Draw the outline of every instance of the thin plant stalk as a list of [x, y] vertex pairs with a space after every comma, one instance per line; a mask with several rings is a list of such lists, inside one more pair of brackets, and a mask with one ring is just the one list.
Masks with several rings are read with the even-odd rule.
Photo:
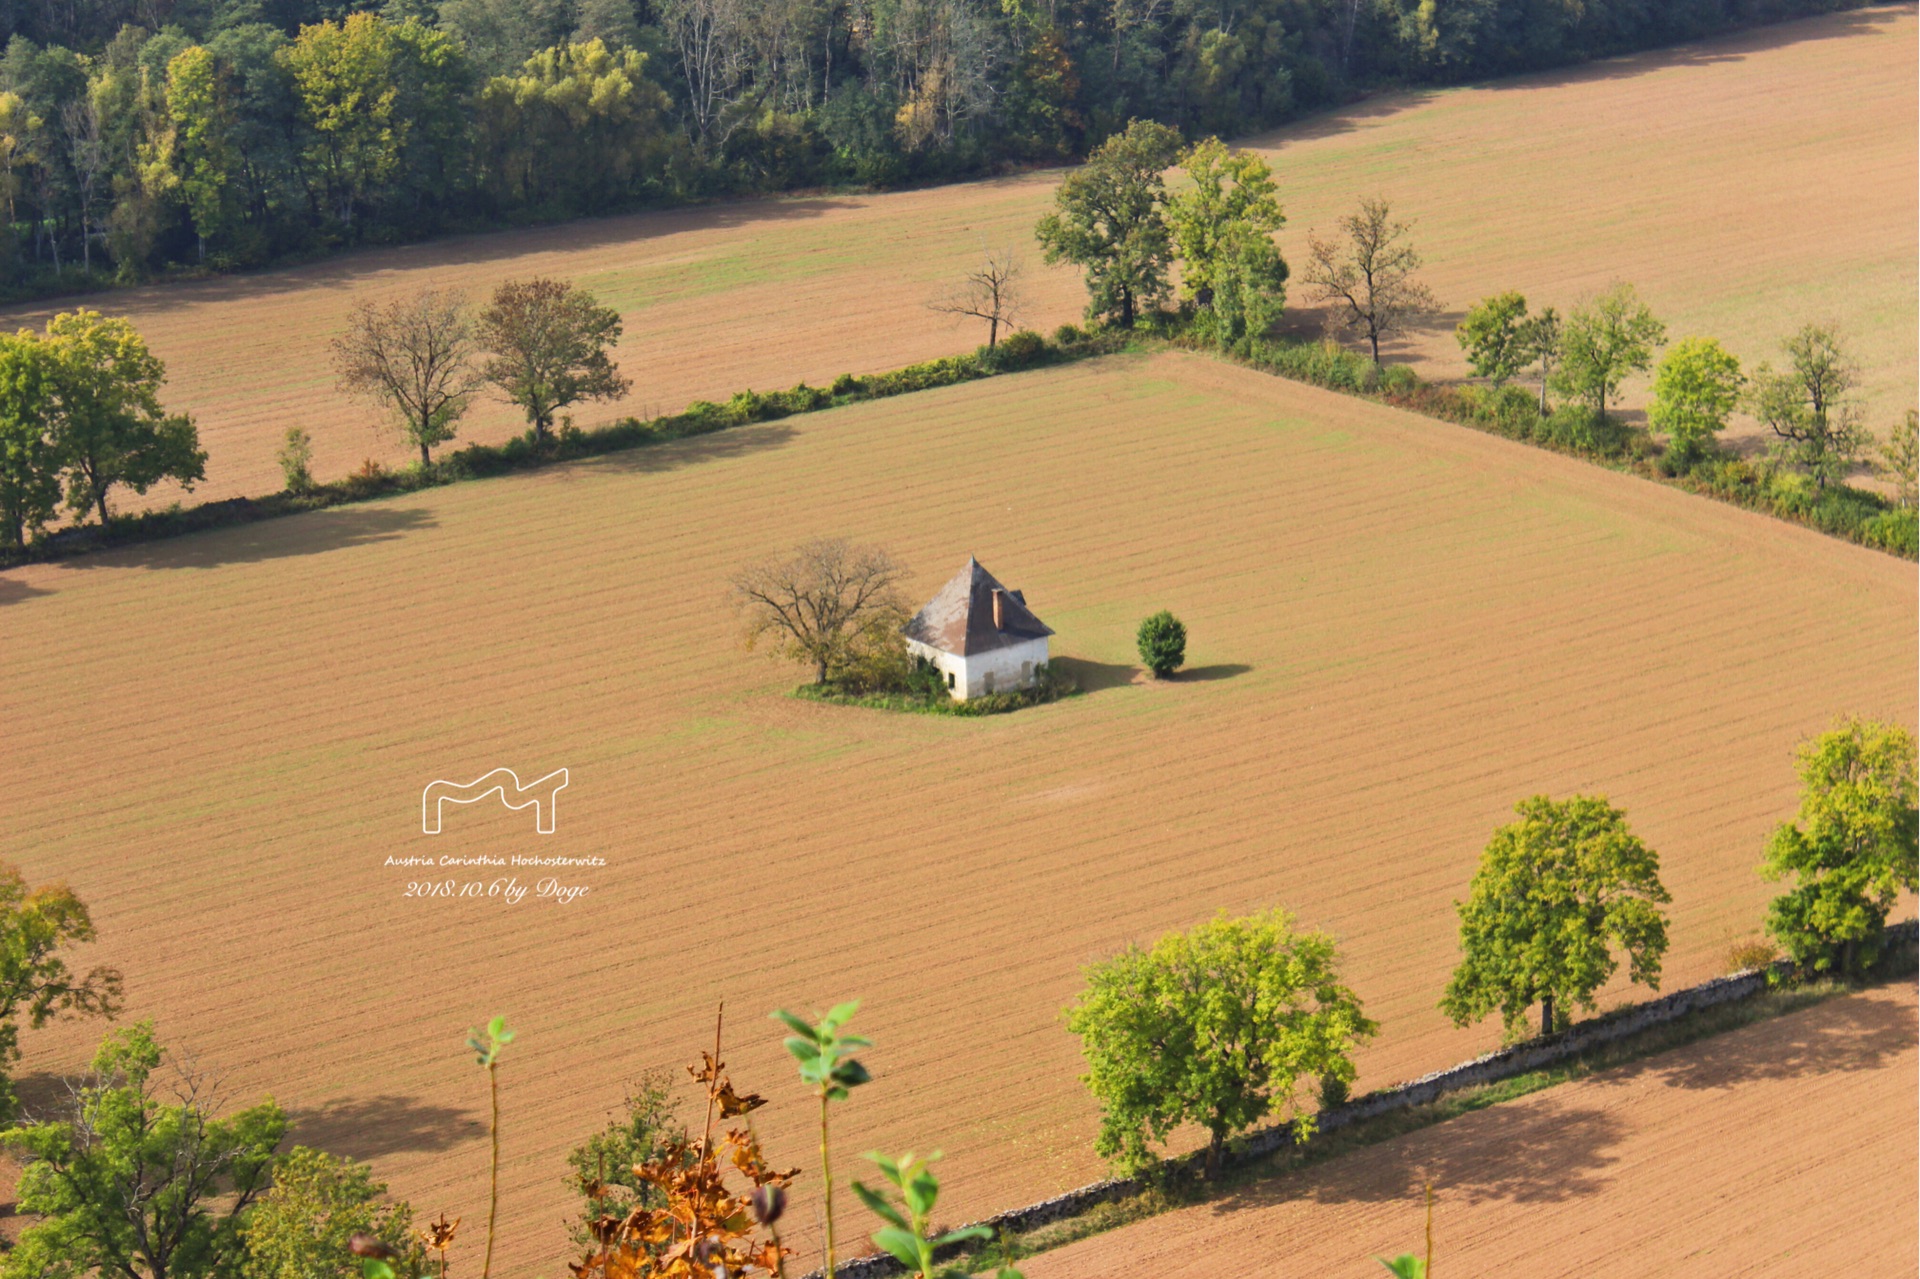
[[1429, 1180], [1425, 1185], [1426, 1214], [1425, 1233], [1425, 1260], [1423, 1272], [1424, 1279], [1432, 1279], [1431, 1271], [1433, 1251], [1433, 1189]]
[[820, 1097], [820, 1149], [824, 1190], [826, 1260], [824, 1270], [824, 1279], [835, 1279], [835, 1265], [836, 1261], [833, 1207], [833, 1183], [830, 1165], [828, 1131], [828, 1098], [824, 1090]]
[[497, 1063], [490, 1061], [487, 1066], [489, 1084], [491, 1116], [490, 1121], [491, 1150], [490, 1161], [490, 1192], [486, 1247], [482, 1279], [490, 1279], [491, 1262], [494, 1249], [498, 1196], [499, 1143], [499, 1115], [497, 1077]]

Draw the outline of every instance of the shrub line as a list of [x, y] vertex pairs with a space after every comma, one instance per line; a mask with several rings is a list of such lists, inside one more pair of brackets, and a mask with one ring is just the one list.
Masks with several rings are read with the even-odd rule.
[[91, 523], [37, 538], [24, 548], [0, 548], [0, 568], [54, 560], [410, 493], [476, 479], [512, 474], [837, 407], [1115, 353], [1132, 344], [1131, 334], [1074, 331], [1062, 341], [1025, 331], [1010, 335], [995, 346], [869, 375], [842, 374], [826, 389], [801, 383], [782, 392], [739, 391], [724, 403], [697, 400], [681, 412], [644, 421], [631, 416], [591, 429], [564, 425], [556, 435], [537, 445], [528, 433], [500, 445], [468, 444], [429, 465], [390, 471], [375, 464], [340, 480], [260, 497], [237, 497], [113, 518], [106, 528]]
[[468, 444], [426, 467], [389, 471], [375, 464], [338, 481], [257, 497], [245, 496], [115, 517], [107, 528], [88, 524], [37, 538], [25, 548], [0, 548], [0, 568], [50, 561], [415, 492], [464, 481], [517, 473], [847, 405], [1138, 349], [1156, 336], [1173, 348], [1204, 354], [1262, 372], [1514, 440], [1809, 528], [1908, 560], [1920, 559], [1914, 512], [1890, 508], [1880, 496], [1842, 484], [1818, 498], [1770, 492], [1762, 475], [1746, 462], [1730, 458], [1679, 476], [1663, 473], [1645, 438], [1623, 429], [1612, 451], [1569, 434], [1559, 415], [1527, 423], [1506, 422], [1461, 386], [1422, 382], [1405, 366], [1379, 367], [1335, 344], [1244, 341], [1228, 352], [1190, 333], [1062, 328], [1050, 339], [1026, 330], [1009, 336], [996, 346], [865, 376], [843, 374], [825, 389], [802, 383], [782, 392], [739, 391], [724, 404], [697, 400], [681, 412], [644, 421], [630, 416], [584, 431], [568, 425], [540, 445], [528, 433], [498, 445]]
[[[1337, 1133], [1364, 1122], [1438, 1102], [1449, 1095], [1512, 1080], [1579, 1059], [1595, 1051], [1670, 1024], [1680, 1023], [1718, 1007], [1749, 1001], [1788, 982], [1818, 975], [1798, 972], [1790, 961], [1780, 960], [1767, 967], [1712, 979], [1654, 1000], [1631, 1005], [1574, 1024], [1551, 1035], [1534, 1038], [1318, 1112], [1316, 1134], [1306, 1142], [1297, 1141], [1291, 1120], [1260, 1128], [1231, 1144], [1222, 1167], [1241, 1168], [1289, 1149], [1315, 1150]], [[1024, 1207], [1007, 1210], [970, 1224], [986, 1227], [995, 1238], [1025, 1235], [1039, 1228], [1082, 1216], [1097, 1208], [1147, 1194], [1177, 1178], [1191, 1179], [1204, 1162], [1205, 1149], [1160, 1160], [1154, 1167], [1136, 1176], [1105, 1179]], [[1885, 927], [1881, 974], [1910, 971], [1920, 950], [1920, 921], [1910, 920]], [[844, 1279], [873, 1279], [905, 1273], [893, 1257], [881, 1254], [839, 1262], [836, 1273]], [[975, 1245], [952, 1250], [955, 1254], [982, 1249]], [[817, 1270], [804, 1279], [822, 1279]]]
[[1889, 506], [1879, 495], [1838, 483], [1822, 495], [1776, 485], [1748, 461], [1722, 457], [1678, 475], [1661, 470], [1656, 447], [1646, 433], [1609, 421], [1612, 436], [1602, 439], [1584, 410], [1563, 408], [1544, 418], [1531, 410], [1532, 394], [1521, 394], [1514, 402], [1527, 410], [1516, 417], [1500, 400], [1460, 385], [1423, 382], [1407, 366], [1380, 367], [1334, 343], [1287, 343], [1248, 339], [1227, 351], [1195, 334], [1175, 332], [1165, 339], [1174, 347], [1211, 355], [1267, 374], [1345, 394], [1555, 452], [1809, 528], [1909, 560], [1920, 559], [1920, 541], [1914, 512]]

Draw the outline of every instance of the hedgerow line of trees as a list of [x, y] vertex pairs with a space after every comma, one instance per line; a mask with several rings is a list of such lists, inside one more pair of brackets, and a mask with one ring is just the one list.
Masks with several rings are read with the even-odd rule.
[[[24, 1162], [17, 1202], [31, 1221], [0, 1262], [0, 1279], [71, 1279], [110, 1274], [146, 1279], [415, 1279], [443, 1273], [456, 1242], [478, 1247], [464, 1215], [421, 1222], [358, 1162], [300, 1146], [283, 1153], [289, 1118], [272, 1100], [229, 1112], [216, 1075], [163, 1049], [149, 1022], [115, 1030], [52, 1114], [22, 1115], [7, 1088], [0, 1141]], [[1278, 1113], [1290, 1117], [1296, 1141], [1312, 1135], [1318, 1110], [1344, 1103], [1356, 1078], [1352, 1051], [1379, 1031], [1341, 977], [1336, 941], [1273, 908], [1242, 918], [1219, 917], [1093, 964], [1066, 1021], [1088, 1060], [1087, 1084], [1102, 1113], [1096, 1148], [1124, 1173], [1142, 1170], [1188, 1124], [1207, 1132], [1203, 1176], [1218, 1172], [1229, 1141]], [[1439, 1006], [1462, 1026], [1499, 1012], [1510, 1039], [1525, 1036], [1535, 1006], [1542, 1035], [1565, 1028], [1576, 1005], [1590, 1010], [1625, 958], [1633, 981], [1657, 988], [1668, 938], [1658, 857], [1602, 796], [1531, 797], [1489, 839], [1459, 912], [1461, 956]], [[688, 1070], [704, 1096], [703, 1124], [682, 1123], [663, 1077], [641, 1079], [620, 1112], [567, 1156], [580, 1209], [572, 1231], [580, 1279], [657, 1279], [700, 1271], [729, 1277], [784, 1274], [787, 1189], [804, 1172], [770, 1165], [749, 1117], [769, 1099], [733, 1088], [717, 1020], [713, 1050]], [[1773, 946], [1735, 948], [1732, 962], [1747, 970], [1786, 950], [1799, 976], [1865, 977], [1874, 967], [1891, 907], [1920, 881], [1920, 788], [1914, 735], [1903, 727], [1849, 717], [1799, 747], [1799, 811], [1768, 837], [1762, 874], [1794, 881], [1766, 913]], [[64, 885], [29, 890], [18, 870], [0, 866], [0, 1068], [18, 1061], [17, 1028], [60, 1016], [116, 1016], [121, 975], [104, 967], [76, 977], [63, 952], [96, 936], [84, 904]], [[779, 1010], [800, 1082], [817, 1110], [828, 1275], [837, 1262], [830, 1116], [872, 1077], [859, 1056], [872, 1042], [845, 1030], [860, 1005], [850, 1001], [813, 1020]], [[868, 1154], [886, 1184], [849, 1186], [880, 1225], [869, 1238], [917, 1276], [936, 1275], [935, 1249], [986, 1238], [981, 1227], [941, 1234], [930, 1225], [940, 1186], [926, 1159]], [[492, 1096], [490, 1198], [479, 1275], [490, 1277], [499, 1182], [499, 1070], [514, 1035], [499, 1017], [468, 1037]]]
[[96, 0], [0, 8], [0, 289], [44, 291], [107, 276], [133, 280], [176, 264], [226, 267], [527, 217], [571, 216], [642, 204], [845, 183], [886, 184], [975, 174], [998, 164], [1072, 160], [1140, 117], [1196, 134], [1255, 131], [1374, 83], [1447, 82], [1532, 69], [1847, 6], [1851, 0], [1483, 0], [1442, 6], [1401, 0], [474, 0]]
[[[1761, 364], [1750, 378], [1714, 339], [1690, 336], [1675, 345], [1657, 369], [1647, 419], [1664, 443], [1611, 412], [1626, 379], [1650, 370], [1667, 331], [1629, 285], [1619, 284], [1561, 314], [1551, 306], [1534, 315], [1517, 292], [1478, 301], [1456, 330], [1480, 385], [1432, 385], [1382, 359], [1381, 340], [1429, 322], [1440, 304], [1421, 282], [1412, 225], [1381, 198], [1363, 199], [1330, 239], [1311, 234], [1303, 282], [1322, 305], [1330, 341], [1318, 346], [1272, 340], [1292, 273], [1273, 238], [1286, 221], [1270, 164], [1210, 137], [1186, 146], [1172, 128], [1134, 120], [1064, 179], [1035, 233], [1047, 261], [1079, 265], [1088, 290], [1087, 319], [1111, 335], [1146, 331], [1339, 389], [1377, 392], [1396, 404], [1639, 469], [1911, 557], [1917, 554], [1914, 414], [1881, 441], [1863, 427], [1856, 365], [1833, 325], [1806, 324], [1783, 344], [1783, 369]], [[582, 402], [618, 398], [631, 388], [610, 356], [622, 330], [619, 314], [564, 280], [507, 281], [477, 313], [460, 293], [429, 288], [381, 305], [361, 303], [332, 347], [340, 389], [378, 405], [433, 474], [435, 448], [453, 441], [472, 400], [488, 386], [527, 415], [530, 449], [548, 456], [560, 411]], [[164, 370], [127, 322], [85, 311], [57, 316], [44, 333], [0, 337], [0, 544], [20, 554], [59, 510], [111, 526], [108, 494], [118, 485], [143, 493], [165, 478], [191, 489], [206, 466], [190, 419], [159, 407]], [[1019, 313], [1019, 256], [1009, 249], [994, 251], [933, 309], [987, 322], [987, 344], [974, 359], [975, 373], [1026, 367], [1067, 349], [1092, 350], [1081, 330], [1064, 325], [1051, 342], [1025, 330], [1000, 338]], [[1716, 440], [1736, 407], [1753, 414], [1777, 443], [1759, 464], [1729, 455]], [[286, 494], [301, 498], [316, 489], [309, 432], [290, 429], [280, 452]], [[1895, 492], [1892, 502], [1843, 482], [1870, 450]], [[779, 398], [744, 394], [747, 421]], [[1353, 356], [1335, 337], [1364, 340], [1370, 359]], [[807, 409], [837, 398], [798, 387]], [[683, 417], [717, 415], [721, 406], [693, 405]], [[1537, 376], [1537, 398], [1512, 382]]]

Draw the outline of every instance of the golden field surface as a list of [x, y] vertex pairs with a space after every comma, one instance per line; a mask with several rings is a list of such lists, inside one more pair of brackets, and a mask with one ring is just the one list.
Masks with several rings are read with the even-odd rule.
[[1756, 1277], [1912, 1273], [1920, 1262], [1914, 1171], [1916, 1033], [1914, 988], [1905, 981], [1822, 1004], [1451, 1121], [1356, 1153], [1296, 1176], [1261, 1184], [1221, 1201], [1129, 1226], [1020, 1264], [1028, 1279], [1107, 1279], [1120, 1273], [1198, 1279], [1219, 1274], [1220, 1258], [1258, 1256], [1260, 1274], [1286, 1279], [1383, 1273], [1369, 1257], [1423, 1251], [1423, 1183], [1435, 1186], [1434, 1269], [1435, 1274], [1644, 1277], [1736, 1274]]
[[[1339, 938], [1347, 975], [1383, 1031], [1360, 1055], [1361, 1087], [1382, 1086], [1493, 1047], [1497, 1025], [1453, 1030], [1434, 1007], [1456, 953], [1454, 909], [1488, 836], [1523, 795], [1602, 792], [1626, 810], [1674, 894], [1668, 988], [1721, 972], [1727, 943], [1754, 930], [1773, 888], [1755, 874], [1768, 830], [1795, 810], [1794, 745], [1845, 712], [1915, 723], [1917, 587], [1911, 563], [1585, 463], [1189, 355], [1121, 356], [804, 416], [558, 468], [12, 571], [0, 579], [3, 856], [37, 881], [64, 876], [92, 906], [104, 939], [82, 958], [126, 969], [129, 1011], [227, 1074], [232, 1097], [273, 1093], [300, 1118], [299, 1138], [367, 1159], [424, 1212], [483, 1213], [485, 1087], [461, 1037], [496, 1011], [521, 1031], [503, 1069], [506, 1258], [515, 1273], [558, 1273], [564, 1246], [563, 1152], [600, 1124], [638, 1073], [691, 1060], [725, 999], [735, 1081], [773, 1099], [757, 1118], [777, 1160], [813, 1166], [810, 1107], [765, 1013], [859, 997], [876, 1080], [836, 1112], [842, 1170], [864, 1149], [946, 1149], [944, 1219], [963, 1221], [1097, 1176], [1077, 1045], [1060, 1023], [1086, 963], [1214, 914], [1281, 904]], [[966, 720], [822, 706], [786, 696], [802, 672], [740, 649], [726, 583], [745, 564], [821, 534], [884, 544], [908, 565], [917, 602], [975, 555], [1048, 621], [1088, 691], [1008, 716]], [[493, 804], [452, 812], [441, 836], [420, 833], [420, 788], [506, 766], [528, 779], [568, 767], [555, 835]], [[547, 878], [591, 888], [575, 903], [407, 899], [409, 882]], [[1167, 606], [1190, 627], [1189, 670], [1165, 684], [1138, 679], [1131, 640], [1139, 618]], [[101, 1027], [68, 1024], [28, 1034], [28, 1092], [83, 1062]], [[389, 857], [604, 857], [597, 869], [407, 869]], [[798, 1246], [816, 1242], [812, 1172], [789, 1220]]]
[[[1864, 365], [1869, 427], [1884, 433], [1916, 399], [1920, 151], [1913, 106], [1919, 24], [1907, 6], [1851, 12], [1485, 86], [1387, 95], [1247, 142], [1273, 159], [1289, 220], [1279, 242], [1298, 274], [1310, 230], [1328, 234], [1362, 196], [1383, 195], [1412, 220], [1444, 315], [1391, 350], [1429, 376], [1464, 376], [1452, 324], [1476, 298], [1511, 287], [1561, 310], [1618, 278], [1635, 282], [1675, 336], [1717, 334], [1748, 364], [1777, 356], [1778, 341], [1811, 318], [1839, 321]], [[927, 309], [988, 248], [1019, 246], [1027, 261], [1027, 324], [1045, 329], [1079, 317], [1085, 298], [1076, 273], [1042, 266], [1031, 234], [1060, 176], [1051, 171], [909, 192], [801, 197], [620, 217], [351, 254], [301, 268], [88, 298], [84, 304], [130, 315], [171, 370], [170, 406], [194, 413], [211, 456], [200, 498], [263, 493], [282, 486], [275, 455], [289, 426], [314, 435], [316, 475], [334, 479], [372, 457], [394, 465], [412, 460], [400, 439], [335, 389], [327, 348], [354, 305], [433, 285], [483, 296], [505, 278], [571, 277], [622, 311], [627, 329], [617, 357], [635, 386], [624, 403], [578, 407], [580, 423], [677, 411], [690, 401], [876, 371], [973, 347], [985, 332]], [[525, 426], [507, 405], [487, 400], [466, 421], [463, 439], [499, 442]], [[8, 326], [40, 322], [67, 302], [7, 312]], [[1299, 306], [1290, 326], [1311, 333], [1318, 313]], [[177, 499], [170, 488], [149, 494], [148, 506]], [[1632, 385], [1625, 404], [1637, 411], [1645, 386]]]

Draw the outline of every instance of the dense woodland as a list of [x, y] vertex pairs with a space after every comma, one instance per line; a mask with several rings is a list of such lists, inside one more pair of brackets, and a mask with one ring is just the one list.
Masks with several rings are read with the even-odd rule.
[[1848, 5], [1849, 0], [387, 0], [379, 6], [333, 0], [0, 0], [0, 224], [0, 291], [16, 296], [82, 286], [81, 274], [132, 280], [176, 268], [248, 266], [354, 243], [395, 241], [455, 229], [802, 187], [935, 181], [1004, 166], [1075, 159], [1135, 118], [1155, 118], [1192, 136], [1245, 133], [1381, 84], [1443, 82], [1530, 69]]

